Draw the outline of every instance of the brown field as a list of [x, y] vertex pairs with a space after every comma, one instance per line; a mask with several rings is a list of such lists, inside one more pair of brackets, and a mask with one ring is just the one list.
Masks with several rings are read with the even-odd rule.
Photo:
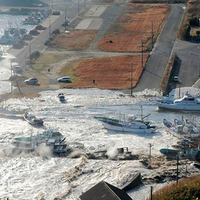
[[68, 33], [63, 33], [59, 35], [53, 40], [52, 45], [57, 48], [63, 48], [66, 50], [83, 50], [87, 49], [90, 43], [94, 38], [96, 34], [96, 31], [88, 30], [75, 30], [75, 31]]
[[[143, 70], [141, 66], [141, 55], [135, 56], [121, 56], [117, 57], [101, 58], [82, 61], [77, 62], [73, 64], [73, 70], [69, 71], [69, 68], [72, 68], [72, 66], [68, 66], [61, 71], [61, 74], [67, 74], [72, 77], [73, 83], [69, 84], [62, 84], [62, 87], [73, 88], [90, 88], [113, 89], [129, 89], [131, 86], [131, 68], [129, 64], [133, 62], [133, 88], [137, 83]], [[145, 63], [149, 55], [144, 55], [144, 63]], [[95, 80], [95, 83], [92, 81]]]
[[145, 5], [141, 4], [127, 4], [125, 10], [126, 8], [126, 14], [122, 17], [120, 19], [117, 24], [115, 24], [103, 38], [99, 41], [98, 46], [101, 50], [107, 51], [128, 52], [141, 52], [141, 42], [143, 39], [144, 47], [144, 51], [148, 51], [151, 45], [152, 29], [154, 34], [154, 40], [156, 39], [158, 34], [161, 30], [167, 17], [170, 10], [170, 5], [159, 5], [149, 4]]

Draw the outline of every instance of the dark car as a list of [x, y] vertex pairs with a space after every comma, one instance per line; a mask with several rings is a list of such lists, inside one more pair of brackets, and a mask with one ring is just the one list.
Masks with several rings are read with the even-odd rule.
[[31, 83], [33, 85], [38, 83], [38, 79], [36, 78], [30, 78], [24, 81], [25, 83], [30, 85]]
[[67, 77], [62, 77], [57, 79], [58, 83], [59, 82], [71, 83], [72, 82], [70, 77], [66, 76]]

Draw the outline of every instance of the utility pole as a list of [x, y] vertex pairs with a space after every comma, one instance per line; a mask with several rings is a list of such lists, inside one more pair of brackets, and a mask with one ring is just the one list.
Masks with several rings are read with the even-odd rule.
[[151, 37], [152, 35], [151, 42], [152, 43], [151, 45], [152, 51], [153, 49], [154, 43], [153, 45], [154, 39], [154, 32], [153, 27], [154, 21], [151, 21]]
[[142, 47], [141, 52], [141, 64], [143, 70], [143, 40], [141, 40], [141, 49]]
[[78, 1], [78, 16], [80, 11], [79, 10], [79, 0]]
[[64, 20], [65, 27], [65, 31], [66, 29], [67, 24], [66, 17], [66, 4], [65, 7], [65, 22]]
[[177, 173], [176, 178], [176, 183], [178, 187], [178, 176], [179, 172], [178, 165], [179, 164], [178, 160], [179, 162], [178, 153], [176, 157], [177, 157], [177, 164], [176, 175]]
[[10, 62], [11, 72], [11, 79], [10, 77], [11, 83], [11, 95], [12, 93], [12, 61]]
[[29, 48], [29, 63], [30, 67], [32, 67], [32, 63], [31, 54], [31, 43], [30, 41]]
[[199, 78], [200, 76], [200, 62], [199, 64]]
[[153, 186], [151, 186], [150, 189], [150, 200], [153, 200]]
[[149, 166], [151, 166], [151, 147], [153, 146], [150, 142], [149, 144]]
[[86, 0], [84, 0], [84, 8], [86, 8]]
[[51, 37], [51, 20], [49, 18], [49, 40]]
[[129, 65], [131, 69], [131, 96], [132, 96], [133, 82], [133, 63], [130, 63]]

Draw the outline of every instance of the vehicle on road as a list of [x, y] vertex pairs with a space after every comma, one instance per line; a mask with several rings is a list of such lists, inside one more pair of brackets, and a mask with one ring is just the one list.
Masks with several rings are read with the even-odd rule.
[[179, 82], [179, 77], [178, 76], [174, 76], [173, 81], [175, 82]]
[[35, 78], [30, 78], [24, 81], [24, 83], [29, 84], [29, 85], [32, 84], [33, 85], [38, 83], [38, 79], [34, 77]]
[[57, 79], [58, 83], [59, 82], [71, 83], [72, 82], [70, 77], [66, 76], [67, 77], [62, 77]]
[[18, 65], [16, 65], [12, 67], [13, 72], [18, 74], [22, 74], [23, 72], [22, 68]]

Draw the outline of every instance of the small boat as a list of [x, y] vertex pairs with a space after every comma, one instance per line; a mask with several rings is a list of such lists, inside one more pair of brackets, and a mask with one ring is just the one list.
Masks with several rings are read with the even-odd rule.
[[44, 121], [43, 120], [43, 119], [36, 118], [36, 116], [34, 114], [30, 113], [25, 113], [23, 117], [25, 121], [26, 121], [30, 124], [34, 126], [43, 126]]
[[199, 149], [197, 148], [193, 148], [189, 150], [180, 151], [178, 155], [179, 155], [179, 159], [189, 159], [196, 160], [197, 158], [198, 153], [199, 155]]
[[193, 126], [188, 127], [184, 125], [186, 124], [184, 123], [180, 120], [176, 119], [174, 119], [174, 123], [173, 123], [166, 119], [163, 119], [163, 124], [166, 131], [176, 137], [180, 139], [182, 139], [188, 136], [193, 137], [199, 136], [200, 133], [198, 129], [197, 129]]
[[186, 93], [183, 97], [179, 99], [175, 99], [173, 102], [157, 101], [156, 105], [157, 105], [159, 109], [165, 109], [176, 110], [193, 111], [200, 111], [200, 99], [199, 95], [193, 96], [188, 93]]
[[60, 93], [59, 92], [58, 97], [60, 101], [60, 102], [65, 103], [66, 103], [65, 95], [63, 93]]
[[160, 149], [160, 153], [167, 155], [171, 154], [172, 155], [177, 155], [180, 151], [181, 150], [173, 149]]
[[68, 146], [66, 142], [65, 143], [65, 139], [63, 136], [60, 132], [53, 131], [52, 129], [48, 129], [41, 134], [35, 135], [37, 136], [25, 137], [21, 137], [15, 138], [12, 144], [13, 144], [15, 148], [19, 150], [28, 152], [35, 151], [37, 152], [40, 148], [41, 147], [49, 147], [52, 153], [57, 154], [62, 154], [67, 152], [68, 150]]

